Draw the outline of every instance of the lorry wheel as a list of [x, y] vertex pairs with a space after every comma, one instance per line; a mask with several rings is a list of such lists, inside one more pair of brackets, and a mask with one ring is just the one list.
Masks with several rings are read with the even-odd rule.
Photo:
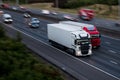
[[49, 40], [49, 42], [53, 47], [54, 42], [53, 44], [53, 41]]
[[55, 47], [56, 47], [56, 43], [54, 41], [50, 40], [49, 39], [50, 44]]
[[64, 47], [65, 52], [67, 49], [67, 47]]
[[101, 48], [100, 47], [100, 45], [95, 48], [97, 49]]

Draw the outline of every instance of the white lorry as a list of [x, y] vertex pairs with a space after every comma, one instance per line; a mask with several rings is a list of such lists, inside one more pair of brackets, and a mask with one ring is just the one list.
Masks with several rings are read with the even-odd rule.
[[49, 42], [52, 44], [58, 44], [62, 46], [67, 49], [71, 49], [73, 52], [75, 56], [84, 56], [91, 55], [92, 53], [92, 46], [90, 42], [90, 37], [89, 33], [88, 33], [83, 30], [82, 29], [82, 28], [74, 26], [67, 25], [63, 24], [48, 24], [47, 26], [48, 36]]

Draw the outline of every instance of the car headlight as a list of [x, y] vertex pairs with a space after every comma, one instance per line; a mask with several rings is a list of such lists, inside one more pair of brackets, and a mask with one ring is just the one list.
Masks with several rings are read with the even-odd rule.
[[8, 21], [6, 18], [4, 21]]
[[8, 21], [12, 21], [14, 20], [10, 20]]

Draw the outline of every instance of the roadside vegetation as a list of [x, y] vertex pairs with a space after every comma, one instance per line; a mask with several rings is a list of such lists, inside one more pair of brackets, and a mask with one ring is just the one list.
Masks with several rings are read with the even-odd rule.
[[77, 8], [81, 6], [85, 6], [97, 4], [105, 4], [110, 6], [113, 5], [117, 5], [118, 3], [118, 1], [116, 0], [68, 0], [68, 1], [64, 6], [64, 7], [69, 8]]
[[[16, 2], [17, 0], [6, 0], [2, 0], [3, 2], [12, 4], [16, 4]], [[19, 0], [17, 1], [19, 1], [19, 4], [23, 4], [27, 3], [28, 0]]]
[[20, 41], [18, 39], [14, 40], [9, 38], [5, 36], [3, 28], [0, 27], [0, 80], [64, 80], [62, 75], [58, 72], [60, 70], [58, 70], [52, 66], [47, 64], [44, 64], [46, 63], [39, 60], [34, 56], [32, 54], [25, 46], [24, 44], [20, 43]]

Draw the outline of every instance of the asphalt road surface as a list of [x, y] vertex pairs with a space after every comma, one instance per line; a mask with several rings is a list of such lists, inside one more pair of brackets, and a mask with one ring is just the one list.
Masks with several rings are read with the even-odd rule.
[[28, 19], [23, 18], [23, 15], [19, 13], [7, 11], [4, 12], [9, 13], [13, 16], [13, 18], [14, 20], [12, 24], [7, 24], [11, 27], [12, 26], [18, 30], [27, 34], [31, 36], [36, 39], [36, 40], [30, 43], [29, 42], [25, 42], [28, 44], [33, 46], [30, 47], [36, 51], [38, 51], [39, 55], [44, 55], [44, 57], [50, 58], [51, 62], [52, 60], [54, 64], [58, 65], [64, 70], [68, 72], [79, 79], [80, 80], [120, 80], [120, 45], [120, 41], [119, 39], [115, 39], [107, 36], [102, 35], [101, 39], [102, 39], [101, 47], [98, 49], [94, 49], [93, 51], [93, 55], [92, 55], [88, 57], [77, 57], [77, 58], [70, 54], [60, 50], [53, 47], [43, 45], [43, 43], [40, 44], [39, 40], [40, 41], [44, 42], [46, 44], [50, 44], [48, 43], [47, 32], [47, 24], [52, 22], [45, 20], [40, 19], [40, 26], [38, 29], [34, 29], [30, 28], [29, 27], [27, 23]]

